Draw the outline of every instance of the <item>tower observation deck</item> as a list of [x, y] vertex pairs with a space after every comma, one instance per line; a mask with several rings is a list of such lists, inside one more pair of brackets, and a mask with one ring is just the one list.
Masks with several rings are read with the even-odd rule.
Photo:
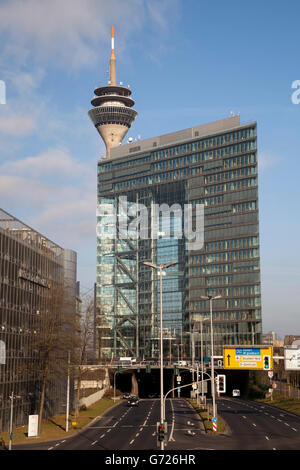
[[89, 110], [88, 114], [105, 143], [106, 147], [106, 158], [110, 158], [110, 149], [121, 144], [122, 141], [137, 115], [137, 112], [132, 108], [134, 105], [134, 100], [130, 97], [131, 93], [131, 89], [117, 84], [116, 79], [116, 62], [114, 52], [114, 27], [112, 27], [110, 67], [109, 68], [109, 80], [108, 85], [99, 87], [94, 90], [95, 95], [91, 101], [93, 108]]

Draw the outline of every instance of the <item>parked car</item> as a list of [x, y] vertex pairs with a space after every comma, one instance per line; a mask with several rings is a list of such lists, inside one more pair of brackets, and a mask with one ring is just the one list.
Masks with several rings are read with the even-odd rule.
[[233, 389], [232, 392], [232, 397], [240, 397], [240, 390], [238, 389]]
[[127, 405], [130, 406], [138, 406], [139, 404], [139, 400], [137, 396], [130, 396], [127, 402]]

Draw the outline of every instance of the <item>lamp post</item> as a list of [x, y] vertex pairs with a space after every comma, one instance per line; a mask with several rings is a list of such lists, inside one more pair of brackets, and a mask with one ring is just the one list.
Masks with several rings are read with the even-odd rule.
[[201, 318], [200, 323], [201, 327], [200, 331], [201, 339], [201, 380], [202, 384], [201, 387], [201, 391], [202, 401], [203, 399], [204, 393], [203, 380], [204, 370], [204, 366], [203, 347], [203, 322], [209, 320], [209, 317], [203, 317], [205, 318]]
[[[70, 351], [68, 351], [68, 359], [67, 378], [67, 388], [66, 407], [66, 424], [65, 429], [67, 433], [69, 429], [69, 413], [70, 395]], [[79, 384], [78, 385], [79, 387]]]
[[[164, 426], [164, 405], [163, 390], [164, 392], [163, 383], [163, 315], [162, 292], [162, 277], [163, 269], [166, 269], [179, 263], [175, 261], [171, 261], [171, 262], [159, 265], [156, 265], [150, 262], [143, 262], [143, 264], [152, 268], [153, 269], [159, 270], [160, 280], [160, 424]], [[160, 449], [164, 451], [164, 440], [160, 441], [161, 445]]]
[[12, 450], [12, 445], [13, 427], [13, 405], [14, 399], [20, 399], [21, 397], [14, 394], [14, 391], [12, 391], [10, 396], [9, 397], [11, 401], [10, 412], [10, 417], [9, 436], [9, 450]]
[[216, 300], [221, 298], [221, 296], [214, 296], [216, 297], [210, 296], [201, 296], [201, 299], [205, 300], [209, 300], [210, 304], [210, 313], [211, 333], [211, 387], [212, 391], [213, 411], [213, 418], [215, 421], [216, 415], [215, 392], [215, 388], [214, 369], [214, 356], [213, 327], [212, 306], [212, 300]]

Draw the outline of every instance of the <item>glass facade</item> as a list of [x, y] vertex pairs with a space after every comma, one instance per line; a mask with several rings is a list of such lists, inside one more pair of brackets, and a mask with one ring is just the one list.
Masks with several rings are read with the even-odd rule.
[[[9, 426], [11, 401], [9, 397], [13, 391], [15, 398], [13, 405], [13, 427], [28, 424], [28, 415], [38, 413], [40, 394], [40, 385], [39, 352], [34, 345], [40, 330], [43, 326], [43, 313], [51, 309], [49, 292], [52, 285], [63, 285], [63, 249], [4, 211], [0, 209], [0, 339], [5, 345], [6, 356], [5, 363], [0, 364], [0, 431], [9, 431]], [[57, 383], [53, 381], [50, 392], [46, 396], [46, 407], [45, 416], [57, 412], [61, 393]]]
[[[259, 344], [261, 332], [260, 268], [259, 245], [256, 122], [226, 130], [221, 127], [213, 133], [196, 138], [183, 139], [175, 144], [168, 143], [168, 136], [152, 150], [140, 150], [140, 145], [125, 151], [124, 155], [98, 162], [98, 205], [108, 200], [115, 208], [115, 238], [108, 240], [98, 236], [97, 295], [98, 307], [101, 313], [102, 335], [100, 357], [118, 357], [126, 354], [145, 358], [158, 357], [159, 293], [159, 277], [156, 271], [143, 265], [143, 261], [149, 261], [157, 265], [176, 260], [177, 265], [167, 270], [163, 278], [163, 327], [184, 344], [184, 352], [191, 357], [189, 332], [197, 330], [200, 320], [209, 315], [209, 303], [201, 300], [201, 296], [221, 295], [222, 299], [214, 301], [213, 308], [215, 354], [221, 356], [223, 344]], [[196, 250], [188, 249], [181, 219], [170, 211], [170, 232], [165, 236], [162, 219], [158, 218], [158, 226], [161, 235], [155, 240], [149, 231], [154, 219], [151, 210], [154, 204], [178, 205], [183, 211], [188, 203], [192, 209], [192, 222], [195, 229], [196, 209], [198, 205], [204, 205], [204, 245]], [[132, 207], [132, 221], [140, 204], [147, 208], [149, 236], [133, 240], [131, 235], [125, 240], [119, 241], [120, 209], [120, 197], [126, 197]], [[98, 230], [105, 225], [103, 217], [98, 217]], [[208, 336], [204, 353], [209, 355], [209, 341]], [[177, 233], [181, 228], [182, 236]]]

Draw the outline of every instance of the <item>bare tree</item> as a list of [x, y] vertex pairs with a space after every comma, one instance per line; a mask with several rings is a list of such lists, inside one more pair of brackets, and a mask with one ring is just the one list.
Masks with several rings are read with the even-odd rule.
[[81, 383], [84, 376], [84, 367], [82, 367], [88, 363], [88, 352], [93, 349], [94, 329], [94, 300], [92, 297], [88, 297], [84, 302], [82, 315], [80, 321], [80, 342], [78, 350], [78, 362], [76, 382], [77, 383], [76, 396], [75, 417], [78, 417], [79, 413], [79, 406]]
[[45, 405], [45, 400], [47, 389], [52, 382], [61, 385], [62, 379], [67, 375], [68, 359], [68, 352], [72, 355], [78, 346], [79, 342], [78, 329], [78, 319], [75, 306], [71, 301], [66, 287], [54, 282], [49, 290], [48, 298], [46, 303], [47, 307], [40, 315], [39, 323], [37, 326], [37, 334], [34, 343], [34, 348], [38, 349], [39, 357], [38, 377], [40, 381], [41, 392], [40, 396], [39, 417], [39, 433], [41, 432], [42, 422]]

